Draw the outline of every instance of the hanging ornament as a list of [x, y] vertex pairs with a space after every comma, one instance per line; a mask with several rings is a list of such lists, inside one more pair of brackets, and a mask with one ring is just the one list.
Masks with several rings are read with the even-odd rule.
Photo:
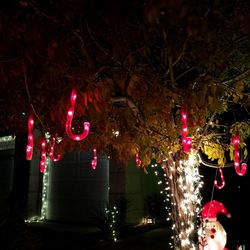
[[221, 223], [217, 220], [217, 215], [218, 213], [222, 213], [226, 215], [228, 217], [230, 217], [230, 215], [225, 207], [222, 203], [215, 200], [212, 200], [204, 205], [202, 209], [202, 213], [201, 215], [203, 219], [204, 237], [200, 238], [199, 243], [199, 250], [224, 250], [227, 240], [227, 234], [224, 228]]
[[136, 166], [139, 167], [141, 166], [141, 161], [137, 152], [135, 156]]
[[96, 169], [97, 163], [97, 157], [96, 148], [93, 149], [94, 158], [91, 163], [92, 169]]
[[222, 169], [223, 168], [219, 168], [220, 175], [221, 181], [221, 185], [218, 184], [217, 180], [214, 181], [214, 186], [219, 189], [222, 189], [225, 185], [225, 181]]
[[46, 142], [44, 138], [42, 138], [41, 143], [41, 152], [40, 167], [40, 172], [43, 173], [44, 173], [45, 168], [46, 152]]
[[34, 137], [33, 132], [34, 123], [33, 116], [31, 113], [28, 120], [28, 142], [26, 148], [26, 160], [32, 160], [33, 152]]
[[247, 168], [247, 164], [245, 163], [240, 164], [240, 154], [239, 150], [240, 140], [238, 132], [237, 131], [232, 139], [232, 142], [234, 146], [234, 165], [236, 173], [240, 176], [241, 176], [245, 175]]
[[56, 158], [54, 155], [54, 151], [56, 138], [54, 137], [53, 136], [51, 145], [49, 155], [51, 159], [51, 160], [55, 162], [60, 160], [61, 156], [59, 153]]
[[90, 128], [90, 123], [88, 122], [84, 122], [83, 126], [84, 130], [82, 134], [73, 134], [72, 131], [72, 122], [74, 114], [75, 109], [75, 105], [77, 96], [76, 91], [75, 89], [72, 89], [70, 101], [71, 106], [70, 107], [67, 114], [67, 118], [65, 126], [66, 132], [68, 136], [72, 139], [76, 141], [80, 141], [84, 139], [88, 136]]
[[190, 151], [192, 147], [192, 139], [191, 137], [187, 137], [187, 118], [186, 105], [183, 105], [182, 108], [181, 117], [182, 115], [182, 143], [184, 152], [186, 153]]

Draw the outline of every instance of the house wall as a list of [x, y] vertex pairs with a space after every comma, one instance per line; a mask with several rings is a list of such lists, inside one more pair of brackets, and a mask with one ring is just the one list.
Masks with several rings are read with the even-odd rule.
[[15, 155], [14, 144], [12, 148], [8, 148], [4, 147], [3, 143], [0, 142], [0, 188], [0, 198], [2, 199], [6, 199], [9, 197], [12, 187], [13, 180], [14, 164], [14, 153]]
[[133, 225], [141, 223], [143, 217], [149, 215], [148, 209], [145, 203], [149, 196], [152, 196], [159, 193], [159, 188], [157, 184], [158, 180], [149, 166], [147, 175], [142, 168], [138, 168], [135, 164], [135, 158], [131, 158], [127, 164], [121, 162], [116, 160], [110, 160], [110, 204], [118, 206], [119, 216], [122, 224], [131, 224]]
[[104, 210], [108, 203], [109, 171], [109, 161], [106, 155], [97, 155], [98, 160], [96, 169], [94, 171], [91, 167], [91, 162], [93, 158], [92, 152], [72, 152], [64, 155], [64, 157], [59, 161], [51, 164], [49, 168], [48, 201], [47, 199], [48, 205], [46, 219], [52, 221], [75, 222], [96, 225], [103, 219]]

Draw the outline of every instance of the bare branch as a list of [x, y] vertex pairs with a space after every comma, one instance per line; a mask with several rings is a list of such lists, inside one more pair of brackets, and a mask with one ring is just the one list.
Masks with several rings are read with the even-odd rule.
[[33, 111], [33, 112], [39, 121], [41, 125], [43, 128], [44, 130], [45, 126], [43, 124], [43, 123], [37, 113], [35, 107], [34, 109], [34, 104], [33, 106], [32, 101], [28, 85], [27, 76], [25, 70], [24, 72], [24, 81], [27, 94], [29, 103], [30, 103], [30, 106]]
[[221, 82], [221, 84], [228, 85], [229, 85], [235, 82], [242, 80], [248, 76], [250, 75], [250, 69], [247, 70], [243, 72], [239, 75], [229, 80], [228, 80]]
[[173, 63], [173, 67], [180, 61], [184, 54], [185, 53], [187, 41], [185, 41], [183, 45], [183, 46], [182, 50], [178, 57]]
[[176, 85], [175, 82], [174, 74], [173, 69], [172, 57], [170, 56], [168, 56], [168, 62], [170, 75], [172, 86], [173, 87]]
[[[219, 164], [210, 163], [205, 160], [204, 159], [201, 155], [202, 154], [198, 153], [199, 161], [199, 162], [205, 166], [213, 168], [219, 168], [222, 166], [217, 165]], [[231, 163], [225, 164], [223, 167], [233, 167], [234, 165], [234, 164], [232, 161]]]
[[116, 98], [111, 98], [111, 102], [114, 103], [121, 102], [126, 103], [128, 107], [132, 110], [133, 114], [137, 117], [139, 116], [139, 110], [136, 106], [133, 101], [126, 97], [118, 97]]

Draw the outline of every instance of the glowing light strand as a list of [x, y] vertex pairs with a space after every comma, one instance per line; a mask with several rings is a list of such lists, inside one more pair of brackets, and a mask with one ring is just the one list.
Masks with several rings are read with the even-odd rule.
[[219, 189], [222, 189], [225, 185], [225, 181], [222, 169], [223, 168], [219, 168], [219, 171], [221, 180], [221, 184], [219, 185], [217, 180], [214, 180], [214, 186]]
[[51, 162], [51, 161], [49, 157], [46, 157], [45, 162], [45, 166], [44, 171], [42, 185], [43, 183], [42, 190], [42, 200], [41, 211], [40, 216], [34, 216], [25, 220], [26, 223], [39, 222], [41, 222], [45, 220], [47, 215], [48, 201], [48, 194], [49, 176], [49, 170]]
[[107, 219], [109, 223], [109, 227], [111, 232], [113, 242], [117, 242], [118, 238], [117, 240], [117, 232], [116, 228], [117, 224], [117, 217], [118, 211], [116, 206], [113, 206], [111, 209], [105, 208], [105, 212]]
[[[169, 187], [169, 183], [167, 177], [168, 176], [164, 173], [164, 169], [165, 165], [163, 162], [160, 166], [160, 169], [159, 168], [159, 164], [155, 163], [154, 162], [151, 166], [154, 170], [154, 174], [158, 179], [159, 180], [157, 183], [161, 188], [160, 190], [160, 194], [163, 196], [164, 200], [163, 199], [165, 209], [168, 215], [169, 213], [170, 215], [170, 209], [168, 205], [169, 201], [170, 203]], [[167, 217], [167, 221], [171, 220], [170, 219], [170, 217]], [[161, 171], [158, 170], [160, 170], [161, 168]]]
[[34, 121], [33, 116], [31, 113], [28, 120], [28, 142], [26, 148], [26, 160], [32, 160], [33, 153], [34, 137], [33, 133]]
[[245, 175], [247, 168], [247, 164], [245, 163], [240, 164], [240, 154], [239, 150], [240, 140], [238, 132], [237, 131], [232, 139], [232, 142], [234, 146], [234, 165], [236, 173], [240, 176], [241, 176]]
[[[176, 161], [171, 153], [169, 156], [166, 160], [166, 166], [164, 170], [169, 177], [169, 181], [171, 204], [171, 211], [170, 215], [169, 215], [173, 222], [172, 227], [173, 233], [172, 240], [174, 244], [170, 243], [170, 247], [175, 249], [190, 250], [196, 250], [196, 242], [193, 241], [193, 236], [198, 228], [198, 223], [199, 215], [201, 207], [201, 200], [200, 189], [203, 184], [201, 177], [198, 170], [199, 160], [198, 156], [194, 154], [189, 154], [188, 160], [182, 161]], [[178, 175], [176, 175], [175, 171], [178, 171]]]
[[54, 151], [56, 139], [57, 138], [53, 137], [52, 140], [50, 149], [49, 156], [51, 159], [51, 160], [55, 162], [60, 160], [61, 156], [59, 153], [56, 158], [54, 155], [54, 153], [55, 149]]
[[91, 163], [92, 169], [94, 169], [95, 171], [97, 164], [97, 152], [95, 147], [93, 150], [94, 158]]
[[76, 101], [77, 95], [76, 90], [74, 89], [72, 89], [70, 101], [70, 107], [67, 114], [67, 118], [65, 126], [66, 132], [69, 137], [73, 140], [78, 141], [80, 141], [84, 139], [88, 136], [90, 128], [90, 123], [88, 122], [84, 122], [83, 126], [84, 130], [83, 133], [79, 134], [74, 134], [72, 131], [72, 122], [74, 114]]
[[187, 137], [187, 118], [186, 105], [184, 105], [183, 104], [181, 113], [182, 119], [182, 141], [183, 149], [185, 153], [190, 152], [190, 151], [192, 147], [192, 139], [191, 137]]
[[41, 213], [40, 220], [45, 220], [47, 215], [48, 199], [48, 194], [49, 176], [49, 170], [51, 161], [50, 158], [46, 157], [46, 161], [45, 168], [43, 176], [43, 180], [42, 195], [42, 200]]

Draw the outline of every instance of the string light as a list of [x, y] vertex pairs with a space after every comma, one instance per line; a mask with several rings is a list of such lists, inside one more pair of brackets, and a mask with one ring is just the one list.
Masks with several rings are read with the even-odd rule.
[[214, 180], [214, 186], [219, 189], [222, 189], [225, 185], [225, 181], [223, 173], [222, 168], [219, 168], [220, 175], [221, 181], [221, 185], [218, 184], [217, 180]]
[[[170, 244], [171, 248], [177, 249], [194, 250], [196, 249], [196, 242], [193, 241], [193, 237], [198, 229], [198, 221], [199, 215], [201, 208], [201, 199], [200, 190], [203, 184], [200, 177], [198, 170], [199, 163], [199, 159], [197, 155], [191, 151], [188, 155], [188, 160], [182, 161], [176, 161], [171, 153], [166, 161], [167, 165], [163, 168], [167, 175], [173, 178], [169, 178], [169, 184], [171, 191], [170, 197], [171, 201], [171, 207], [172, 211], [169, 215], [170, 219], [174, 222], [176, 222], [172, 224], [173, 235], [172, 239], [173, 243]], [[172, 169], [169, 169], [171, 165]], [[175, 172], [178, 171], [178, 174]]]
[[240, 166], [240, 154], [239, 149], [240, 141], [239, 134], [237, 131], [232, 139], [232, 142], [234, 146], [234, 165], [236, 173], [240, 176], [246, 175], [245, 174], [247, 169], [247, 165], [246, 163], [242, 163]]
[[96, 169], [97, 163], [97, 155], [96, 148], [93, 149], [94, 158], [91, 163], [92, 169]]
[[118, 212], [117, 207], [115, 206], [113, 206], [112, 209], [105, 208], [105, 213], [107, 218], [109, 222], [109, 226], [111, 233], [113, 242], [117, 242], [118, 238], [117, 240], [117, 235], [116, 224], [117, 224], [116, 220]]
[[84, 139], [88, 136], [90, 128], [90, 123], [88, 122], [84, 122], [83, 126], [84, 130], [82, 134], [73, 134], [72, 129], [72, 122], [74, 114], [76, 101], [77, 95], [76, 90], [74, 89], [72, 89], [70, 101], [70, 105], [71, 105], [69, 109], [67, 114], [67, 118], [65, 126], [66, 132], [68, 136], [72, 139], [76, 141], [80, 141]]
[[170, 209], [168, 205], [168, 204], [170, 201], [169, 187], [169, 183], [167, 177], [167, 176], [164, 172], [162, 173], [158, 171], [161, 169], [161, 170], [164, 169], [164, 168], [165, 165], [160, 165], [161, 168], [158, 168], [159, 164], [155, 163], [151, 164], [151, 166], [154, 170], [154, 175], [158, 177], [159, 181], [156, 183], [161, 187], [160, 190], [160, 194], [164, 197], [163, 204], [164, 202], [164, 207], [167, 212], [168, 216], [166, 219], [168, 222], [170, 219]]
[[42, 198], [41, 211], [40, 216], [34, 216], [25, 220], [26, 223], [39, 222], [41, 222], [45, 220], [47, 216], [48, 200], [48, 194], [49, 176], [49, 171], [51, 163], [51, 159], [48, 157], [46, 157], [45, 162], [45, 166], [43, 175], [43, 179], [42, 184], [43, 184], [42, 189]]
[[33, 152], [34, 137], [33, 132], [34, 123], [33, 116], [31, 113], [28, 120], [28, 142], [26, 148], [26, 160], [32, 160]]
[[42, 197], [41, 215], [40, 220], [45, 220], [47, 214], [48, 200], [48, 194], [49, 176], [49, 170], [51, 163], [51, 161], [49, 157], [46, 157], [46, 163], [44, 172], [43, 177]]
[[15, 147], [15, 138], [17, 137], [13, 136], [2, 136], [4, 137], [0, 137], [0, 150], [14, 149]]

